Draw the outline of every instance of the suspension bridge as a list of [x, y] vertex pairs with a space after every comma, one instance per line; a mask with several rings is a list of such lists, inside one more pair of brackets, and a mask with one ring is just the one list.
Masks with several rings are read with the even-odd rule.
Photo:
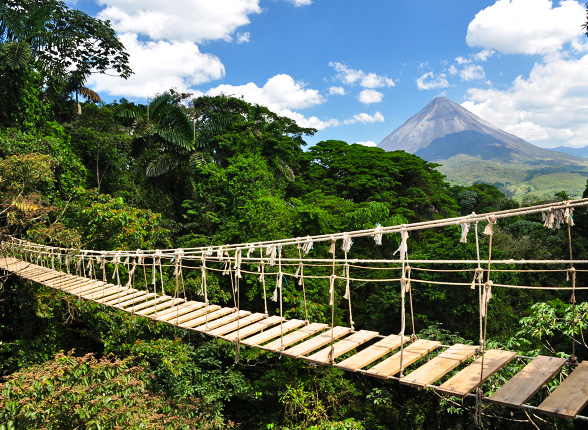
[[[105, 251], [67, 249], [41, 245], [17, 239], [3, 241], [0, 271], [119, 310], [232, 342], [304, 360], [312, 364], [327, 365], [381, 379], [391, 379], [412, 387], [433, 389], [446, 396], [467, 397], [507, 407], [520, 408], [567, 419], [588, 420], [581, 412], [588, 404], [588, 361], [577, 362], [575, 330], [570, 359], [551, 356], [523, 357], [512, 351], [487, 348], [488, 305], [494, 288], [512, 288], [570, 290], [574, 312], [572, 326], [577, 323], [575, 293], [588, 287], [576, 285], [577, 273], [588, 271], [588, 261], [573, 259], [572, 240], [573, 210], [588, 205], [588, 198], [491, 213], [349, 232], [263, 242], [171, 250]], [[478, 291], [480, 337], [478, 345], [459, 344], [443, 345], [438, 341], [417, 338], [414, 329], [412, 289], [423, 284], [472, 288]], [[540, 214], [546, 228], [567, 228], [570, 246], [569, 255], [559, 260], [492, 260], [493, 226], [502, 219]], [[386, 334], [355, 328], [353, 318], [352, 285], [365, 282], [398, 284], [401, 307], [398, 313], [401, 329], [399, 334]], [[460, 242], [475, 241], [477, 258], [473, 260], [415, 260], [408, 257], [409, 235], [420, 230], [450, 228], [445, 234], [455, 234], [461, 227]], [[541, 271], [560, 272], [568, 281], [555, 285], [514, 285], [493, 283], [493, 274], [508, 266], [510, 271]], [[305, 285], [309, 280], [325, 282], [329, 289], [331, 324], [309, 321]], [[355, 240], [371, 240], [377, 248], [388, 235], [400, 235], [400, 245], [389, 259], [354, 259], [352, 248]], [[255, 278], [261, 287], [264, 310], [256, 312], [240, 309], [241, 281], [244, 275]], [[283, 285], [289, 279], [298, 286], [304, 299], [303, 319], [284, 318]], [[209, 303], [209, 280], [212, 272], [230, 277], [232, 306]], [[515, 359], [524, 360], [527, 364], [493, 393], [484, 393], [484, 383]], [[471, 282], [449, 282], [418, 278], [419, 271], [459, 272], [471, 276]], [[348, 306], [349, 326], [335, 325], [335, 297], [341, 293]], [[186, 298], [185, 280], [190, 272], [196, 272], [200, 284], [199, 301]], [[545, 387], [557, 377], [564, 380], [551, 392]], [[275, 302], [276, 316], [268, 313], [268, 300]], [[412, 320], [413, 334], [407, 334], [407, 315]], [[479, 237], [479, 224], [487, 238], [483, 245]], [[487, 259], [480, 259], [481, 246], [486, 246]], [[426, 265], [445, 266], [451, 269], [436, 269]]]

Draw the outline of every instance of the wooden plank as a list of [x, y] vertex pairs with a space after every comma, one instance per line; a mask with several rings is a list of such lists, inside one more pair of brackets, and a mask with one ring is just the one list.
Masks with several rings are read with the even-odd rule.
[[73, 294], [77, 294], [76, 291], [86, 289], [89, 287], [94, 288], [98, 286], [110, 285], [100, 281], [90, 280], [81, 278], [81, 281], [79, 278], [69, 283], [64, 286], [60, 287], [61, 290]]
[[471, 358], [480, 347], [473, 345], [455, 344], [425, 364], [421, 366], [414, 371], [400, 379], [401, 383], [413, 386], [419, 388], [423, 388], [433, 383], [441, 378], [466, 360]]
[[70, 278], [61, 282], [57, 285], [54, 285], [53, 288], [57, 288], [66, 291], [68, 287], [69, 288], [75, 287], [77, 285], [81, 283], [85, 283], [91, 281], [72, 275], [68, 275], [70, 276]]
[[90, 293], [83, 293], [82, 296], [83, 297], [90, 300], [99, 299], [111, 296], [120, 292], [125, 291], [125, 288], [120, 286], [110, 286], [112, 287], [97, 290]]
[[210, 305], [197, 310], [181, 316], [176, 320], [175, 318], [170, 321], [170, 324], [179, 325], [195, 319], [199, 317], [204, 316], [208, 313], [210, 315], [211, 313], [221, 309], [221, 306], [215, 305]]
[[139, 303], [157, 296], [156, 294], [152, 293], [148, 293], [145, 291], [140, 291], [133, 294], [130, 298], [123, 301], [117, 300], [119, 299], [107, 300], [103, 304], [110, 306], [116, 306], [122, 308], [129, 306], [129, 310], [134, 304]]
[[235, 311], [221, 318], [210, 321], [206, 324], [206, 323], [199, 326], [193, 326], [192, 330], [203, 332], [207, 332], [214, 329], [237, 320], [238, 319], [245, 317], [251, 314], [251, 311], [241, 310], [238, 312]]
[[[515, 352], [493, 349], [487, 351], [484, 355], [484, 368], [482, 368], [482, 357], [478, 357], [475, 361], [445, 382], [437, 390], [453, 396], [464, 397], [475, 389], [509, 362], [517, 356]], [[480, 373], [482, 371], [482, 380]]]
[[[338, 357], [356, 348], [362, 344], [374, 338], [379, 333], [374, 331], [361, 330], [334, 344], [332, 351], [333, 351], [332, 356], [333, 360]], [[331, 352], [331, 348], [330, 346], [304, 358], [315, 363], [326, 364], [330, 362]]]
[[207, 334], [212, 335], [210, 336], [218, 337], [230, 332], [232, 332], [237, 329], [237, 326], [239, 326], [239, 330], [262, 319], [266, 316], [262, 313], [254, 313], [247, 316], [239, 319], [229, 324], [224, 325], [213, 330], [208, 331]]
[[157, 303], [153, 306], [137, 311], [135, 308], [134, 314], [145, 316], [147, 316], [151, 314], [155, 314], [155, 318], [158, 313], [163, 311], [179, 303], [185, 302], [183, 299], [174, 298], [165, 296], [169, 301], [164, 301]]
[[206, 315], [206, 307], [204, 310], [205, 315], [195, 318], [189, 320], [183, 323], [179, 324], [179, 327], [190, 328], [202, 325], [204, 322], [204, 327], [206, 327], [206, 320], [208, 319], [209, 324], [216, 319], [228, 314], [235, 310], [232, 308], [218, 308], [214, 310], [214, 306], [209, 305], [208, 309], [209, 311]]
[[229, 341], [234, 341], [242, 339], [251, 335], [259, 332], [273, 325], [278, 324], [282, 319], [278, 316], [269, 316], [261, 321], [243, 328], [240, 328], [238, 332], [236, 331], [226, 334], [221, 337]]
[[330, 329], [314, 337], [288, 349], [283, 352], [285, 354], [297, 358], [308, 354], [344, 336], [350, 332], [351, 328], [347, 327], [337, 326], [332, 329]]
[[35, 277], [34, 281], [40, 283], [44, 283], [51, 280], [62, 276], [62, 274], [58, 272], [54, 271], [50, 271], [49, 273], [45, 273], [36, 277]]
[[[172, 297], [155, 295], [152, 299], [133, 306], [132, 305], [132, 310], [135, 312], [149, 307], [162, 302], [167, 301]], [[110, 306], [112, 306], [126, 311], [130, 311], [131, 307], [127, 306], [119, 305], [114, 305], [114, 304]]]
[[510, 380], [508, 381], [488, 399], [491, 402], [506, 406], [520, 407], [529, 400], [551, 379], [558, 373], [567, 361], [562, 358], [556, 357], [538, 356], [532, 360]]
[[575, 419], [577, 415], [582, 409], [588, 405], [588, 361], [583, 361], [538, 407], [537, 410], [553, 416], [569, 419]]
[[280, 351], [282, 348], [282, 344], [284, 348], [285, 348], [302, 340], [328, 327], [328, 324], [318, 323], [312, 323], [300, 329], [286, 335], [281, 339], [277, 339], [263, 346], [259, 347], [266, 350], [275, 351]]
[[55, 278], [51, 280], [46, 282], [47, 287], [48, 286], [53, 287], [63, 284], [65, 282], [74, 278], [74, 277], [75, 276], [62, 273], [61, 272], [61, 276], [59, 278]]
[[[378, 378], [387, 378], [402, 371], [411, 364], [423, 357], [438, 347], [441, 343], [437, 341], [419, 339], [409, 345], [401, 351], [399, 351], [368, 370], [367, 373]], [[401, 360], [402, 362], [402, 369], [401, 366]]]
[[398, 335], [390, 335], [366, 348], [354, 355], [334, 365], [337, 367], [351, 371], [356, 371], [368, 365], [394, 350], [400, 347], [401, 343], [410, 341], [410, 337], [406, 336], [402, 337]]
[[296, 319], [285, 321], [280, 326], [274, 327], [261, 333], [255, 335], [241, 341], [244, 345], [253, 346], [257, 346], [264, 343], [276, 338], [280, 336], [282, 332], [285, 334], [302, 326], [305, 324], [305, 321]]
[[70, 288], [62, 289], [61, 290], [70, 294], [80, 296], [83, 294], [88, 294], [109, 288], [111, 284], [105, 284], [99, 281], [92, 281], [87, 283], [79, 284]]
[[174, 320], [179, 317], [196, 310], [201, 308], [205, 306], [205, 304], [200, 302], [189, 301], [178, 305], [157, 315], [156, 319], [160, 321], [165, 321]]
[[133, 288], [129, 288], [116, 294], [110, 296], [97, 299], [95, 301], [99, 303], [103, 303], [108, 301], [117, 300], [127, 299], [134, 295], [134, 294], [138, 292], [139, 291]]

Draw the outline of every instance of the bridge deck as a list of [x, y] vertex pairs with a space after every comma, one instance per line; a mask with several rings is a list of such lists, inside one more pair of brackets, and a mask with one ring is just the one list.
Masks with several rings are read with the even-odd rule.
[[[377, 332], [361, 330], [352, 334], [350, 328], [340, 327], [330, 328], [325, 324], [313, 323], [306, 325], [302, 320], [285, 320], [278, 317], [229, 308], [150, 293], [69, 274], [12, 258], [0, 258], [0, 269], [37, 283], [130, 313], [140, 315], [184, 328], [201, 332], [246, 345], [301, 358], [315, 363], [328, 364], [350, 371], [360, 371], [369, 376], [398, 379], [393, 375], [407, 371], [399, 382], [413, 386], [433, 388], [448, 395], [467, 396], [516, 356], [515, 352], [496, 350], [486, 350], [481, 378], [482, 361], [479, 357], [440, 385], [434, 385], [473, 356], [478, 347], [469, 345], [455, 345], [433, 358], [428, 357], [441, 345], [437, 341], [420, 340], [407, 344], [399, 351], [401, 344], [410, 341], [409, 337], [391, 335], [374, 342]], [[501, 405], [519, 407], [533, 398], [564, 366], [565, 360], [557, 358], [537, 357], [487, 400]], [[588, 362], [582, 362], [539, 406], [536, 411], [573, 420], [588, 404]], [[427, 357], [428, 361], [414, 368], [413, 364]]]

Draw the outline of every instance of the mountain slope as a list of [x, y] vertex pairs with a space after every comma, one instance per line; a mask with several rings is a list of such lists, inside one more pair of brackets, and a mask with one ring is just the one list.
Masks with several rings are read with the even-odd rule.
[[378, 146], [388, 151], [401, 150], [415, 154], [428, 161], [441, 164], [439, 170], [446, 175], [449, 181], [457, 184], [466, 185], [476, 182], [485, 182], [494, 184], [508, 194], [519, 197], [530, 194], [540, 197], [550, 197], [554, 188], [558, 191], [565, 191], [574, 196], [582, 195], [588, 176], [588, 160], [580, 157], [535, 146], [494, 126], [455, 103], [443, 97], [436, 97], [428, 105], [380, 142]]

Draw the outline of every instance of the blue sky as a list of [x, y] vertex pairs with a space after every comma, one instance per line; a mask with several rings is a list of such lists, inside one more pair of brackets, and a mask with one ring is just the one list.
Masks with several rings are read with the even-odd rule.
[[586, 18], [583, 3], [575, 0], [555, 1], [541, 0], [223, 0], [68, 0], [66, 4], [103, 19], [109, 19], [131, 55], [131, 66], [136, 73], [128, 80], [94, 74], [87, 83], [107, 101], [123, 97], [140, 102], [170, 88], [200, 94], [242, 96], [248, 101], [265, 105], [279, 114], [293, 118], [301, 125], [318, 128], [318, 134], [306, 140], [311, 144], [325, 139], [339, 139], [351, 143], [376, 144], [422, 108], [435, 96], [445, 96], [497, 126], [539, 146], [588, 146], [588, 44], [581, 27]]

